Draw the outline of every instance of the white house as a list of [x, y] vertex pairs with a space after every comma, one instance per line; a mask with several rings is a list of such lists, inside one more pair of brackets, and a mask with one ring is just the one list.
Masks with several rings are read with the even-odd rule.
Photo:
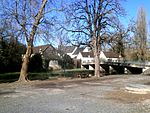
[[100, 54], [100, 61], [103, 62], [110, 61], [117, 62], [119, 59], [119, 55], [111, 51], [107, 52], [105, 52], [101, 51]]
[[68, 47], [68, 50], [66, 46], [66, 49], [69, 51], [66, 51], [66, 54], [70, 56], [71, 58], [75, 58], [77, 56], [74, 54], [78, 47], [73, 47], [75, 46], [71, 47]]
[[83, 52], [90, 52], [91, 50], [91, 48], [87, 46], [87, 48], [86, 46], [83, 50]]
[[[85, 66], [89, 69], [93, 69], [91, 70], [95, 69], [93, 67], [95, 66], [93, 66], [95, 61], [94, 58], [94, 53], [91, 51], [88, 52], [87, 53], [88, 48], [87, 48], [83, 50], [87, 52], [84, 52], [79, 52], [79, 53], [76, 58], [76, 59], [81, 61], [81, 68], [84, 68]], [[115, 62], [116, 61], [117, 62], [119, 58], [119, 55], [118, 55], [113, 52], [105, 52], [101, 51], [100, 54], [99, 59], [100, 57], [100, 62], [102, 63], [108, 61], [114, 61]]]
[[83, 51], [84, 48], [82, 48], [75, 46], [60, 46], [59, 48], [58, 46], [58, 51], [59, 49], [60, 54], [65, 54], [69, 55], [72, 59], [76, 59], [76, 58], [79, 53], [79, 52]]
[[[88, 69], [92, 70], [95, 69], [91, 66], [94, 62], [94, 56], [93, 52], [79, 52], [79, 53], [76, 58], [77, 60], [81, 60], [81, 68], [85, 67], [82, 65], [87, 65], [88, 63]], [[90, 64], [91, 64], [91, 65], [90, 66]]]
[[[83, 48], [75, 46], [60, 46], [62, 47], [58, 47], [58, 51], [59, 49], [61, 53], [62, 51], [64, 55], [65, 54], [69, 55], [72, 59], [74, 59], [75, 66], [78, 68], [82, 68], [86, 67], [88, 69], [92, 69], [93, 71], [94, 67], [94, 62], [95, 62], [94, 58], [94, 54], [91, 48], [89, 47], [88, 46]], [[109, 61], [117, 62], [119, 58], [119, 55], [115, 54], [117, 53], [112, 52], [108, 51], [110, 52], [105, 52], [101, 51], [100, 54], [99, 59], [100, 57], [100, 62], [103, 63]]]

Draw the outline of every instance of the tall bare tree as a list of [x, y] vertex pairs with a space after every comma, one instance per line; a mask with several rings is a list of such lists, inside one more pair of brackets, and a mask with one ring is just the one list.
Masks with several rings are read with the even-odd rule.
[[112, 48], [114, 51], [114, 52], [118, 53], [121, 57], [125, 58], [125, 52], [126, 44], [129, 44], [130, 39], [129, 41], [128, 37], [129, 39], [129, 34], [131, 31], [131, 27], [129, 24], [127, 28], [126, 28], [120, 23], [116, 24], [116, 28], [115, 26], [116, 29], [112, 35], [113, 36], [111, 36], [113, 40], [112, 41], [110, 44]]
[[88, 45], [93, 49], [95, 58], [95, 76], [99, 77], [101, 76], [100, 71], [100, 61], [99, 57], [101, 49], [102, 43], [109, 39], [109, 31], [110, 33], [112, 28], [113, 29], [115, 22], [115, 21], [119, 19], [117, 17], [124, 15], [125, 12], [120, 3], [118, 0], [78, 0], [69, 5], [68, 5], [66, 12], [67, 17], [66, 18], [67, 22], [65, 24], [67, 25], [67, 29], [66, 27], [62, 27], [66, 30], [72, 32], [74, 36], [75, 36], [74, 41], [76, 41], [80, 44], [84, 44]]
[[142, 6], [138, 11], [136, 26], [135, 37], [135, 42], [137, 46], [138, 44], [137, 49], [138, 59], [142, 61], [146, 60], [146, 56], [147, 44], [147, 29], [146, 16], [146, 12], [144, 8]]
[[[26, 21], [25, 19], [23, 25], [21, 24], [17, 18], [18, 18], [17, 16], [18, 14], [16, 15], [16, 19], [21, 26], [25, 33], [26, 37], [27, 44], [27, 48], [25, 56], [23, 60], [22, 68], [21, 69], [19, 81], [25, 81], [27, 80], [28, 70], [29, 59], [30, 57], [32, 52], [31, 52], [32, 50], [34, 38], [35, 34], [36, 34], [37, 28], [40, 23], [40, 21], [43, 16], [43, 11], [45, 6], [47, 2], [47, 0], [43, 0], [41, 6], [39, 10], [35, 16], [35, 21], [34, 19], [33, 25], [30, 32], [29, 37], [27, 33], [26, 35], [26, 27], [25, 29], [26, 23], [25, 25]], [[16, 10], [17, 8], [17, 1], [16, 3]], [[17, 14], [17, 9], [16, 12]]]
[[[48, 31], [46, 31], [48, 27], [48, 25], [53, 25], [52, 21], [51, 19], [52, 22], [48, 21], [49, 18], [53, 16], [53, 15], [48, 14], [56, 9], [51, 5], [51, 0], [16, 0], [12, 1], [8, 0], [2, 0], [1, 2], [2, 6], [1, 4], [3, 10], [2, 11], [1, 17], [5, 18], [6, 19], [11, 19], [13, 24], [17, 30], [19, 35], [18, 36], [23, 38], [25, 40], [27, 47], [27, 48], [26, 52], [24, 56], [21, 70], [20, 74], [19, 81], [24, 82], [28, 80], [28, 66], [30, 57], [32, 53], [32, 51], [33, 43], [35, 42], [35, 38], [42, 38], [40, 37], [42, 33], [43, 34], [46, 34], [44, 35], [41, 36], [46, 38], [47, 38]], [[47, 6], [49, 7], [46, 7]]]

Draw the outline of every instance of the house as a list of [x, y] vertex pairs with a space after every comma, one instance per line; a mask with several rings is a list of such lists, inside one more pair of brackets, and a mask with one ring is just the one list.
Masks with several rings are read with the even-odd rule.
[[[87, 48], [83, 50], [83, 52], [79, 52], [79, 53], [76, 58], [79, 62], [80, 61], [81, 68], [85, 68], [93, 70], [94, 68], [94, 63], [95, 61], [94, 56], [94, 52], [90, 50], [88, 53], [86, 50], [89, 48]], [[113, 52], [108, 51], [110, 52], [105, 52], [101, 51], [100, 54], [99, 59], [100, 57], [100, 62], [102, 63], [108, 61], [115, 61], [113, 62], [118, 61], [119, 57], [119, 55]], [[87, 52], [84, 52], [85, 50]]]
[[119, 57], [119, 55], [118, 54], [111, 51], [106, 51], [108, 52], [104, 51], [106, 52], [101, 51], [100, 54], [100, 58], [101, 62], [111, 61], [116, 62], [118, 61]]
[[78, 48], [74, 51], [73, 56], [74, 59], [77, 59], [77, 55], [85, 49], [82, 47], [81, 48], [77, 47]]
[[[59, 46], [59, 50], [61, 55], [62, 53], [65, 54], [69, 55], [74, 61], [75, 67], [78, 68], [84, 68], [86, 66], [87, 69], [94, 69], [94, 64], [95, 60], [94, 57], [94, 53], [91, 48], [87, 46], [88, 47], [84, 47], [70, 46]], [[110, 51], [108, 52], [109, 51], [105, 52], [101, 51], [100, 53], [100, 57], [99, 55], [101, 63], [103, 62], [110, 61], [118, 61], [119, 55], [115, 53]]]
[[[47, 67], [47, 68], [52, 69], [58, 69], [61, 67], [58, 65], [58, 61], [59, 55], [58, 57], [57, 51], [52, 45], [48, 44], [46, 45], [44, 45], [33, 47], [33, 54], [30, 56], [34, 56], [34, 54], [39, 53], [41, 54], [43, 61], [43, 65], [46, 65], [42, 67], [46, 68]], [[46, 66], [48, 65], [48, 67]]]
[[38, 53], [39, 53], [46, 59], [57, 59], [58, 58], [57, 53], [57, 51], [52, 45], [48, 44], [46, 45], [44, 45], [33, 47], [33, 54]]
[[84, 68], [85, 65], [88, 69], [89, 69], [93, 70], [92, 63], [93, 65], [95, 61], [94, 60], [94, 55], [92, 51], [88, 52], [79, 52], [79, 54], [77, 56], [77, 60], [80, 61], [80, 65], [82, 65], [79, 67]]
[[83, 52], [89, 52], [93, 50], [90, 48], [90, 47], [86, 46], [83, 50]]
[[76, 46], [59, 46], [58, 48], [59, 54], [65, 54], [69, 55], [72, 59], [76, 59], [77, 56], [80, 51], [83, 51], [84, 48], [80, 48]]
[[74, 46], [58, 46], [58, 50], [59, 56], [66, 54], [68, 55], [72, 58], [74, 58], [74, 54], [73, 56], [74, 51], [78, 48]]
[[[43, 57], [45, 59], [51, 59], [51, 61], [49, 61], [49, 67], [57, 68], [58, 66], [58, 64], [57, 59], [62, 55], [66, 54], [70, 56], [74, 61], [75, 67], [78, 68], [85, 68], [93, 70], [94, 68], [94, 64], [95, 60], [94, 57], [94, 53], [90, 47], [85, 47], [69, 46], [59, 46], [57, 51], [52, 45], [41, 45], [43, 46], [38, 46], [33, 48], [33, 53], [40, 53]], [[108, 61], [118, 61], [119, 57], [119, 55], [113, 52], [109, 51], [110, 52], [105, 52], [101, 51], [100, 54], [99, 58], [100, 58], [101, 63]]]

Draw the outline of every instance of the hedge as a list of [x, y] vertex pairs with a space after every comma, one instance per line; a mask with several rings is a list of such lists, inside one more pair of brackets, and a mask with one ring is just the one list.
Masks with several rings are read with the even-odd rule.
[[[43, 72], [33, 73], [29, 73], [29, 77], [28, 75], [29, 80], [43, 80], [47, 79], [51, 77], [63, 77], [61, 76], [66, 77], [77, 77], [78, 75], [82, 76], [83, 75], [90, 75], [88, 74], [94, 75], [94, 70], [77, 69], [76, 69], [71, 69], [67, 70], [60, 70], [48, 72]], [[17, 81], [20, 75], [20, 72], [14, 72], [10, 73], [6, 73], [0, 74], [0, 82], [12, 82]]]
[[[6, 73], [0, 74], [0, 82], [12, 82], [17, 81], [20, 75], [20, 72], [15, 72], [11, 73]], [[29, 78], [28, 76], [29, 80], [44, 80], [49, 78], [49, 77], [48, 73], [29, 73]]]
[[68, 70], [62, 70], [54, 71], [50, 72], [50, 76], [59, 76], [72, 77], [76, 77], [78, 75], [82, 75], [80, 76], [85, 75], [90, 75], [88, 74], [94, 75], [94, 70], [78, 69], [70, 69]]

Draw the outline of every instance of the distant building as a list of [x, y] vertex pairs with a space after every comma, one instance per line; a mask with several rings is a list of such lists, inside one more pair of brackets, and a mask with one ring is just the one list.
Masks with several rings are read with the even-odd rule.
[[[45, 67], [49, 68], [50, 69], [60, 69], [60, 65], [59, 67], [58, 62], [59, 57], [57, 51], [52, 45], [48, 44], [46, 45], [44, 45], [33, 47], [33, 52], [32, 56], [37, 53], [40, 53], [42, 57], [43, 61], [43, 65], [46, 65], [43, 67], [47, 68]], [[47, 66], [48, 64], [48, 67], [47, 67]]]
[[118, 54], [111, 51], [103, 52], [102, 50], [100, 53], [100, 59], [103, 63], [104, 60], [104, 62], [109, 61], [114, 61], [112, 62], [118, 61], [119, 57], [119, 55]]
[[44, 45], [33, 47], [33, 54], [38, 53], [39, 53], [46, 59], [57, 59], [58, 58], [57, 51], [52, 45], [48, 44], [46, 45]]
[[94, 64], [95, 60], [94, 62], [94, 55], [92, 51], [88, 52], [79, 52], [79, 54], [77, 56], [77, 60], [80, 61], [80, 65], [82, 65], [79, 67], [84, 68], [86, 65], [87, 69], [89, 69], [93, 70], [93, 68], [91, 64]]
[[69, 55], [72, 59], [76, 58], [76, 57], [81, 50], [82, 52], [84, 48], [80, 48], [76, 46], [60, 46], [59, 45], [58, 50], [60, 54], [65, 54]]
[[[58, 64], [57, 59], [66, 54], [70, 56], [74, 61], [74, 63], [76, 68], [84, 68], [93, 70], [94, 68], [95, 59], [94, 58], [94, 53], [90, 47], [85, 47], [69, 46], [59, 46], [57, 51], [52, 45], [44, 45], [42, 46], [38, 46], [33, 48], [33, 53], [39, 53], [46, 59], [51, 59], [51, 61], [49, 63], [49, 67], [52, 67], [57, 68], [58, 66]], [[101, 63], [109, 61], [113, 61], [114, 62], [119, 60], [119, 55], [111, 51], [104, 52], [102, 51], [101, 50], [99, 58]]]
[[[81, 66], [79, 67], [93, 70], [94, 68], [95, 59], [94, 58], [94, 52], [90, 50], [89, 52], [79, 52], [79, 55], [78, 53], [77, 58], [78, 62], [80, 59], [80, 62]], [[116, 63], [119, 59], [119, 55], [114, 53], [115, 52], [105, 52], [101, 51], [100, 54], [99, 59], [100, 57], [100, 63], [105, 63], [103, 62], [111, 61], [115, 62], [116, 60]]]

